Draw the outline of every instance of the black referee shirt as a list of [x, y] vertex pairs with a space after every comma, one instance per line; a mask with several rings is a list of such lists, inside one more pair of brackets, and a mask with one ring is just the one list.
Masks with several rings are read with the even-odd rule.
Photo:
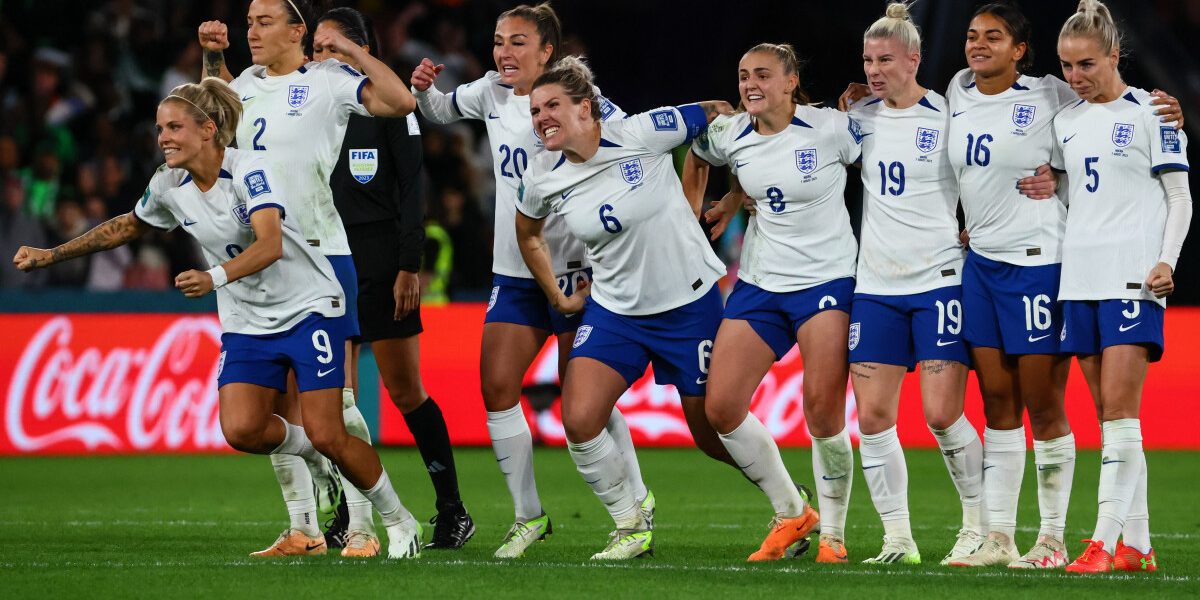
[[347, 127], [337, 164], [330, 177], [330, 183], [336, 207], [346, 227], [390, 220], [398, 221], [401, 234], [400, 268], [413, 273], [419, 270], [424, 239], [421, 173], [423, 158], [422, 143], [415, 117], [403, 118], [366, 117], [352, 114]]

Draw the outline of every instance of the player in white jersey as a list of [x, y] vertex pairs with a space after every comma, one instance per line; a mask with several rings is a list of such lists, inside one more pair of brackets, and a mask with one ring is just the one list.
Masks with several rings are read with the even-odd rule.
[[[626, 559], [652, 552], [653, 532], [638, 503], [625, 460], [605, 426], [619, 396], [653, 364], [657, 383], [676, 385], [697, 445], [716, 459], [731, 461], [703, 416], [708, 361], [722, 303], [716, 283], [725, 269], [712, 251], [687, 202], [673, 166], [670, 150], [698, 135], [727, 103], [715, 102], [660, 109], [603, 124], [602, 103], [593, 85], [590, 70], [577, 58], [567, 56], [533, 83], [530, 107], [534, 129], [547, 149], [533, 158], [519, 194], [516, 219], [517, 240], [525, 262], [555, 309], [567, 315], [586, 310], [571, 349], [564, 389], [563, 420], [570, 453], [584, 479], [603, 502], [617, 525], [608, 545], [592, 559]], [[542, 235], [544, 221], [551, 213], [559, 215], [572, 234], [583, 242], [594, 271], [593, 284], [569, 296], [558, 286], [554, 271], [555, 259]]]
[[[358, 337], [357, 304], [357, 279], [342, 221], [336, 210], [328, 181], [334, 168], [350, 115], [404, 116], [415, 110], [415, 102], [404, 83], [384, 64], [332, 29], [313, 41], [316, 17], [308, 0], [252, 0], [247, 13], [247, 40], [254, 64], [234, 79], [225, 66], [222, 52], [229, 44], [226, 25], [216, 21], [203, 23], [197, 32], [205, 53], [205, 73], [226, 79], [240, 95], [245, 113], [237, 131], [237, 145], [241, 150], [262, 153], [277, 172], [290, 175], [279, 183], [293, 200], [293, 215], [307, 242], [328, 257], [347, 296], [346, 337]], [[337, 500], [337, 478], [317, 470], [310, 475], [297, 462], [286, 457], [273, 457], [273, 465], [287, 501], [302, 502], [311, 497], [312, 480], [319, 482], [318, 502], [323, 512], [331, 512]], [[343, 389], [344, 417], [353, 435], [369, 442], [369, 430], [354, 402], [353, 387]], [[334, 48], [363, 66], [363, 74], [338, 61], [308, 62], [314, 44]], [[289, 397], [280, 410], [294, 423], [300, 419], [294, 398]], [[345, 486], [349, 503], [365, 510], [366, 505], [351, 486]], [[354, 367], [348, 341], [343, 368], [352, 375]]]
[[[845, 427], [846, 339], [857, 248], [843, 197], [847, 176], [845, 167], [859, 160], [861, 139], [857, 125], [842, 112], [809, 106], [798, 77], [798, 58], [790, 45], [764, 43], [751, 48], [739, 61], [739, 91], [743, 112], [717, 118], [692, 145], [687, 165], [699, 165], [699, 181], [707, 181], [707, 165], [731, 167], [739, 186], [756, 204], [756, 214], [749, 220], [737, 283], [727, 302], [715, 343], [705, 408], [706, 416], [742, 473], [766, 494], [776, 514], [769, 534], [751, 560], [775, 560], [816, 525], [817, 513], [808, 507], [792, 482], [769, 431], [750, 410], [751, 398], [770, 366], [798, 344], [806, 367], [803, 388], [805, 418], [815, 445], [813, 462], [822, 520], [817, 562], [845, 562], [844, 521], [852, 474], [852, 452]], [[709, 216], [728, 217], [738, 206], [735, 195], [709, 212]]]
[[1143, 449], [1139, 416], [1148, 363], [1159, 360], [1163, 352], [1163, 317], [1166, 297], [1174, 291], [1173, 272], [1192, 217], [1192, 201], [1188, 184], [1187, 135], [1155, 117], [1149, 92], [1126, 85], [1119, 71], [1120, 35], [1106, 6], [1095, 0], [1083, 0], [1059, 33], [1058, 52], [1064, 77], [1082, 100], [1059, 113], [1054, 120], [1058, 166], [1066, 170], [1070, 202], [1062, 253], [1062, 278], [1058, 298], [1063, 302], [1064, 322], [1060, 337], [1062, 351], [1076, 355], [1096, 404], [1103, 433], [1098, 516], [1095, 531], [1086, 548], [1065, 570], [1075, 573], [1102, 573], [1114, 570], [1145, 571], [1157, 570], [1156, 556], [1150, 542], [1146, 490], [1147, 465]]
[[[198, 241], [206, 261], [215, 265], [207, 271], [189, 270], [176, 277], [175, 284], [187, 297], [201, 297], [216, 289], [220, 322], [224, 331], [217, 373], [222, 431], [231, 446], [246, 453], [296, 455], [309, 462], [331, 457], [344, 475], [382, 514], [390, 538], [389, 557], [402, 558], [419, 556], [420, 526], [400, 502], [372, 446], [349, 435], [341, 422], [341, 389], [345, 373], [339, 368], [344, 335], [340, 319], [345, 314], [345, 297], [327, 260], [307, 244], [290, 213], [290, 204], [269, 162], [251, 152], [227, 148], [242, 113], [237, 93], [217, 78], [208, 78], [200, 83], [179, 85], [160, 103], [157, 114], [158, 143], [166, 158], [132, 212], [121, 215], [52, 250], [22, 247], [13, 259], [19, 269], [28, 270], [126, 244], [154, 228], [168, 230], [181, 226]], [[301, 428], [272, 413], [276, 397], [286, 388], [289, 369], [295, 372], [305, 427]], [[289, 527], [275, 545], [294, 554], [323, 554], [327, 546], [322, 535]]]
[[[529, 91], [535, 79], [559, 59], [562, 35], [558, 17], [547, 2], [536, 6], [521, 5], [501, 14], [496, 23], [493, 52], [496, 70], [445, 95], [433, 85], [442, 67], [425, 58], [412, 75], [413, 88], [422, 114], [432, 122], [448, 123], [462, 119], [476, 119], [485, 123], [494, 162], [496, 186], [493, 260], [494, 284], [485, 319], [480, 356], [481, 385], [492, 445], [514, 502], [515, 521], [495, 555], [499, 558], [519, 558], [531, 544], [551, 533], [552, 526], [538, 495], [532, 463], [532, 438], [520, 401], [523, 376], [550, 334], [558, 338], [560, 380], [581, 315], [562, 315], [553, 309], [522, 260], [513, 230], [519, 185], [531, 161], [544, 150], [532, 128], [529, 113]], [[545, 234], [556, 262], [552, 267], [561, 290], [570, 295], [592, 277], [582, 243], [570, 235], [561, 220], [551, 215], [547, 222]], [[642, 481], [628, 426], [618, 409], [613, 408], [608, 428], [627, 460], [635, 491], [649, 519], [653, 517], [654, 497]], [[625, 113], [599, 95], [602, 119], [620, 119]]]
[[920, 38], [904, 3], [895, 3], [864, 33], [863, 65], [873, 97], [855, 104], [849, 114], [861, 125], [862, 149], [863, 210], [857, 279], [849, 330], [849, 362], [859, 413], [863, 473], [885, 531], [882, 552], [863, 562], [918, 564], [921, 558], [910, 527], [907, 493], [907, 469], [896, 427], [899, 393], [905, 373], [921, 363], [920, 382], [925, 419], [933, 432], [953, 432], [954, 447], [943, 447], [948, 469], [963, 502], [964, 522], [979, 521], [979, 469], [961, 468], [959, 455], [978, 460], [981, 442], [962, 412], [969, 357], [962, 341], [961, 270], [963, 257], [956, 216], [958, 191], [947, 153], [946, 127], [950, 118], [944, 97], [917, 84], [915, 77], [921, 61]]

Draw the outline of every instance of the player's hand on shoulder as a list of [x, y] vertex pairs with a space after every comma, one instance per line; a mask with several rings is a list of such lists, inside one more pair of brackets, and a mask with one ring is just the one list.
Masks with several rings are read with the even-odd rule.
[[1175, 288], [1173, 280], [1173, 271], [1168, 264], [1161, 262], [1152, 268], [1145, 282], [1146, 287], [1153, 293], [1156, 298], [1164, 298], [1172, 294]]
[[423, 92], [428, 90], [445, 67], [444, 63], [435, 65], [429, 58], [423, 58], [414, 70], [411, 80], [413, 87], [419, 91]]
[[199, 42], [204, 50], [213, 51], [222, 51], [228, 48], [230, 44], [228, 38], [228, 29], [227, 25], [218, 20], [202, 22], [198, 29]]
[[1178, 99], [1159, 89], [1156, 89], [1151, 92], [1152, 99], [1150, 104], [1159, 108], [1154, 112], [1160, 117], [1160, 121], [1166, 123], [1173, 123], [1177, 130], [1182, 130], [1184, 123], [1184, 115]]
[[207, 294], [213, 290], [213, 282], [211, 276], [206, 272], [193, 269], [184, 272], [178, 275], [175, 280], [175, 286], [183, 292], [186, 297], [193, 298], [201, 297]]
[[24, 272], [28, 272], [39, 268], [43, 268], [52, 264], [52, 251], [45, 249], [35, 248], [27, 246], [21, 246], [16, 253], [13, 259], [13, 262], [16, 268]]
[[838, 102], [838, 111], [847, 112], [854, 103], [871, 94], [870, 89], [866, 84], [860, 83], [851, 83], [839, 97]]
[[1017, 184], [1020, 193], [1034, 200], [1045, 200], [1053, 197], [1057, 189], [1057, 178], [1051, 167], [1047, 164], [1043, 164], [1037, 168], [1034, 175], [1020, 179]]

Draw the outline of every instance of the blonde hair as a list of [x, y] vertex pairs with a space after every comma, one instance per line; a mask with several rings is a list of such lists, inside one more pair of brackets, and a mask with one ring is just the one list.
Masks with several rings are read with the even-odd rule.
[[1098, 0], [1081, 0], [1075, 13], [1066, 20], [1060, 32], [1059, 39], [1070, 37], [1088, 37], [1097, 41], [1103, 54], [1108, 55], [1115, 49], [1119, 51], [1121, 46], [1121, 35], [1108, 8]]
[[183, 105], [197, 123], [201, 125], [212, 120], [217, 130], [216, 140], [220, 147], [228, 146], [234, 139], [242, 111], [242, 104], [236, 92], [224, 81], [215, 77], [206, 77], [199, 84], [187, 83], [176, 87], [159, 103], [174, 102]]
[[909, 8], [910, 4], [903, 2], [892, 2], [887, 7], [885, 15], [874, 22], [866, 31], [864, 35], [864, 41], [872, 39], [885, 39], [892, 38], [896, 39], [905, 45], [910, 53], [921, 53], [921, 39], [917, 28], [911, 18]]
[[601, 107], [595, 89], [592, 71], [583, 58], [575, 56], [564, 56], [553, 67], [540, 75], [533, 84], [531, 89], [536, 89], [542, 86], [556, 84], [561, 86], [566, 94], [574, 104], [578, 104], [584, 99], [591, 100], [591, 116], [597, 121], [602, 120]]

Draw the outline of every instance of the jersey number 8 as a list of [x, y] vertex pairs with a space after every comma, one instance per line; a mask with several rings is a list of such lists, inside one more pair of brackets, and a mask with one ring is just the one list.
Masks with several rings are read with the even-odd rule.
[[777, 213], [781, 213], [786, 206], [786, 202], [784, 200], [783, 193], [778, 187], [769, 187], [766, 192], [772, 212]]

